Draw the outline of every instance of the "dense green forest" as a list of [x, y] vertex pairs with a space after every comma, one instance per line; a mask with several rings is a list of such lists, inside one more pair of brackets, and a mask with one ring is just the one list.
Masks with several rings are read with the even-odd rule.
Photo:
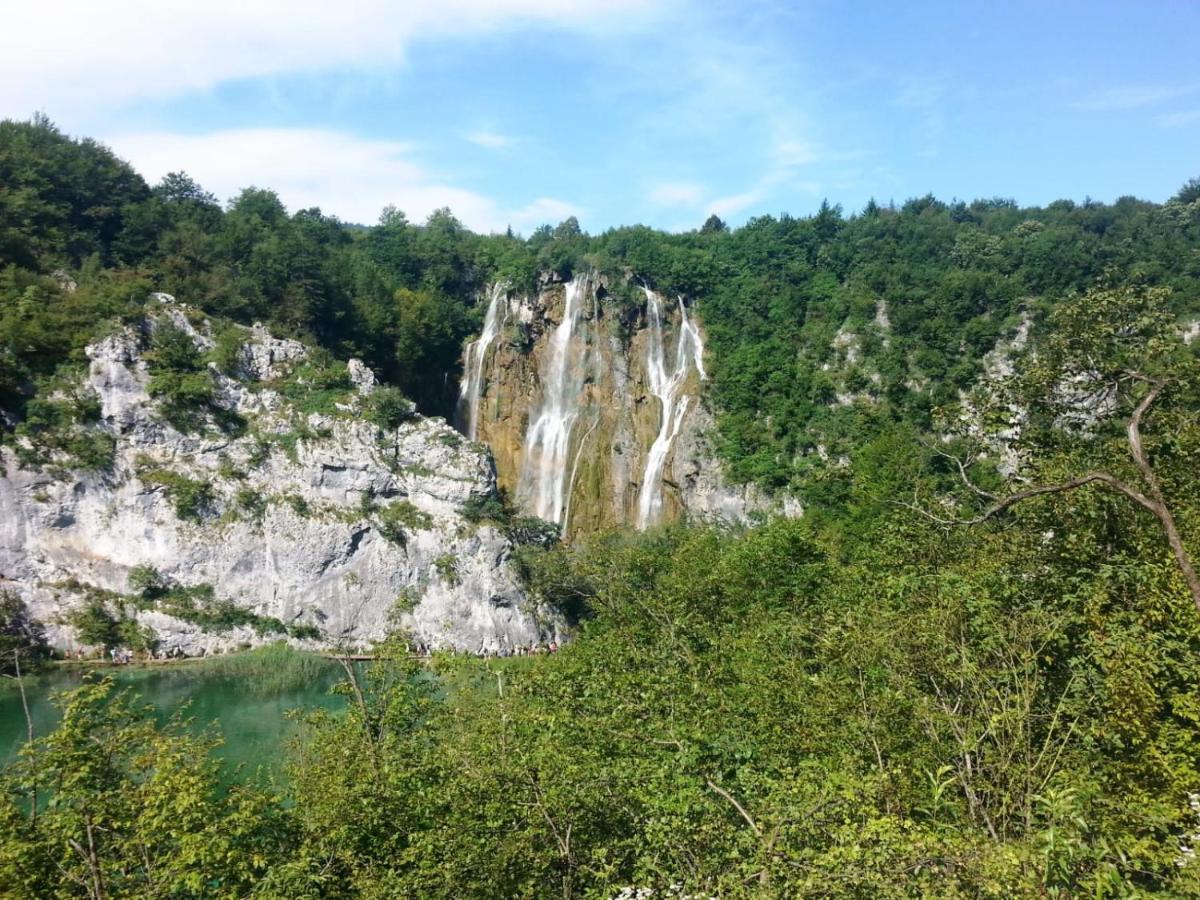
[[[531, 290], [542, 273], [594, 268], [611, 274], [608, 303], [634, 314], [623, 271], [694, 302], [706, 329], [721, 453], [735, 477], [804, 494], [809, 514], [748, 529], [687, 525], [531, 551], [522, 561], [530, 590], [582, 620], [576, 640], [556, 655], [497, 661], [436, 657], [429, 677], [398, 653], [373, 665], [344, 715], [312, 715], [281, 785], [222, 785], [206, 744], [153, 719], [103, 681], [64, 697], [64, 722], [4, 774], [0, 823], [0, 894], [24, 897], [1046, 897], [1198, 896], [1200, 885], [1200, 611], [1188, 574], [1200, 531], [1200, 342], [1183, 336], [1200, 309], [1200, 182], [1189, 182], [1171, 202], [1060, 203], [1029, 210], [1001, 200], [946, 204], [928, 197], [848, 215], [828, 204], [810, 218], [762, 217], [732, 231], [715, 218], [682, 235], [628, 227], [589, 237], [572, 220], [525, 237], [472, 235], [444, 210], [418, 225], [391, 209], [371, 228], [345, 225], [312, 209], [289, 214], [272, 192], [251, 187], [223, 206], [182, 174], [151, 187], [99, 144], [73, 141], [42, 120], [0, 125], [0, 392], [10, 422], [48, 413], [38, 399], [114, 319], [138, 315], [150, 291], [166, 291], [229, 321], [259, 321], [369, 363], [428, 412], [447, 412], [462, 340], [478, 326], [478, 291], [497, 277]], [[989, 353], [1026, 323], [1031, 339], [1011, 365], [980, 385]]]
[[[247, 324], [256, 321], [325, 346], [339, 357], [359, 356], [431, 414], [452, 415], [463, 340], [480, 326], [479, 296], [489, 281], [507, 279], [518, 289], [533, 290], [542, 272], [564, 277], [585, 266], [612, 273], [611, 303], [632, 305], [638, 296], [621, 272], [697, 303], [708, 335], [713, 380], [709, 400], [720, 418], [719, 450], [736, 479], [796, 490], [811, 500], [836, 502], [845, 490], [844, 477], [821, 464], [817, 443], [836, 457], [897, 425], [928, 429], [933, 414], [979, 377], [983, 356], [1016, 329], [1023, 313], [1038, 322], [1059, 297], [1089, 289], [1099, 278], [1166, 287], [1174, 311], [1200, 313], [1200, 182], [1192, 181], [1163, 206], [1125, 197], [1114, 204], [1062, 202], [1026, 210], [1007, 200], [944, 203], [927, 196], [895, 207], [872, 204], [853, 217], [827, 204], [809, 218], [763, 216], [732, 232], [715, 216], [697, 230], [676, 235], [633, 226], [588, 237], [573, 219], [522, 237], [470, 233], [445, 209], [418, 225], [390, 207], [371, 228], [348, 226], [312, 208], [291, 213], [270, 190], [249, 187], [224, 206], [184, 174], [172, 174], [153, 188], [101, 144], [72, 140], [41, 120], [0, 123], [0, 342], [0, 399], [20, 400], [19, 385], [81, 358], [81, 347], [109, 318], [135, 313], [150, 291], [166, 291], [211, 314]], [[54, 272], [67, 274], [79, 288], [68, 294]]]

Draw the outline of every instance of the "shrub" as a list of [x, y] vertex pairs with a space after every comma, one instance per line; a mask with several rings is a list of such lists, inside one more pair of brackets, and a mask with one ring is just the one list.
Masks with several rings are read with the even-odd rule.
[[501, 524], [507, 523], [511, 517], [511, 512], [503, 496], [498, 494], [474, 494], [461, 506], [460, 513], [468, 522], [479, 523], [486, 521]]
[[460, 578], [457, 565], [458, 561], [456, 556], [451, 553], [447, 553], [441, 555], [434, 560], [434, 567], [444, 582], [451, 586], [457, 586], [460, 582]]
[[128, 588], [142, 599], [148, 601], [153, 601], [165, 595], [170, 588], [168, 580], [155, 568], [149, 565], [140, 565], [132, 568], [127, 577]]
[[181, 474], [163, 469], [157, 469], [141, 473], [142, 482], [164, 486], [167, 497], [171, 500], [176, 514], [180, 519], [199, 522], [214, 503], [215, 499], [211, 485], [205, 482], [189, 478]]
[[83, 605], [72, 611], [67, 617], [67, 622], [75, 628], [78, 640], [83, 644], [105, 647], [115, 646], [120, 642], [121, 636], [119, 631], [117, 618], [108, 610], [103, 600], [95, 596], [89, 596]]
[[515, 543], [519, 545], [529, 545], [548, 548], [559, 542], [561, 536], [559, 526], [538, 517], [517, 517], [505, 530], [507, 536]]
[[246, 487], [238, 490], [235, 496], [235, 502], [238, 510], [245, 514], [253, 521], [260, 522], [265, 515], [268, 505], [267, 499], [259, 492], [251, 488]]
[[335, 359], [326, 351], [314, 350], [308, 358], [297, 365], [285, 376], [272, 382], [271, 386], [289, 400], [299, 412], [306, 415], [311, 413], [332, 414], [337, 413], [337, 404], [345, 401], [353, 389], [346, 364]]
[[48, 657], [50, 652], [42, 625], [31, 617], [24, 601], [15, 592], [0, 590], [0, 674], [15, 674], [18, 659], [22, 672], [33, 670], [41, 665]]
[[306, 519], [311, 513], [310, 505], [305, 498], [297, 494], [289, 493], [282, 498], [292, 510], [299, 516]]
[[401, 500], [380, 508], [376, 513], [376, 526], [385, 539], [397, 544], [404, 545], [407, 539], [406, 531], [425, 529], [431, 525], [432, 518], [409, 502]]
[[216, 399], [215, 382], [191, 336], [171, 322], [160, 322], [154, 330], [151, 348], [145, 355], [151, 374], [148, 389], [149, 396], [159, 399], [163, 418], [179, 432], [191, 433], [203, 430]]
[[208, 356], [210, 360], [222, 374], [235, 378], [241, 376], [241, 351], [244, 343], [245, 331], [230, 323], [226, 323], [216, 333], [214, 339], [214, 345]]
[[365, 409], [364, 414], [367, 419], [385, 430], [393, 430], [416, 416], [416, 405], [394, 386], [380, 386], [371, 394]]

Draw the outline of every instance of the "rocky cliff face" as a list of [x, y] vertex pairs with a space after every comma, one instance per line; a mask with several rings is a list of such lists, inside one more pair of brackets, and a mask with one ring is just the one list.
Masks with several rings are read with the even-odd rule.
[[[69, 462], [31, 466], [19, 446], [1, 449], [4, 474], [0, 479], [0, 588], [19, 592], [59, 646], [70, 650], [76, 642], [73, 614], [90, 602], [154, 630], [162, 646], [190, 654], [292, 636], [312, 643], [365, 646], [401, 626], [426, 643], [474, 650], [546, 640], [555, 633], [555, 619], [540, 620], [508, 565], [513, 546], [498, 528], [464, 519], [463, 505], [495, 493], [495, 475], [490, 455], [438, 419], [413, 418], [394, 429], [383, 429], [363, 418], [375, 377], [354, 360], [344, 370], [346, 391], [314, 412], [292, 401], [310, 351], [297, 342], [276, 340], [260, 329], [241, 329], [237, 378], [213, 373], [220, 409], [246, 423], [237, 436], [210, 430], [200, 436], [181, 433], [163, 421], [159, 404], [149, 396], [146, 350], [151, 330], [171, 325], [186, 332], [201, 350], [212, 346], [209, 323], [192, 324], [182, 308], [166, 304], [158, 316], [89, 347], [90, 368], [80, 390], [99, 401], [100, 417], [88, 430], [112, 436], [115, 446], [111, 466], [88, 474], [70, 470]], [[129, 575], [155, 585], [138, 593]]]
[[773, 511], [778, 505], [752, 488], [728, 485], [707, 440], [713, 419], [700, 401], [705, 374], [703, 330], [682, 299], [664, 297], [647, 288], [624, 289], [620, 300], [610, 295], [608, 279], [588, 272], [567, 283], [551, 283], [530, 297], [495, 284], [486, 296], [487, 310], [482, 334], [465, 348], [459, 423], [467, 437], [486, 443], [494, 454], [500, 481], [524, 512], [557, 523], [568, 537], [615, 525], [648, 526], [677, 519], [685, 512], [696, 517], [742, 520], [754, 512]]

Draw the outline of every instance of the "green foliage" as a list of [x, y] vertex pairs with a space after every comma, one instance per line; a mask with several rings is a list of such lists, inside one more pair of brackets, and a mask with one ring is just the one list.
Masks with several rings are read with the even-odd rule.
[[156, 601], [156, 607], [159, 611], [199, 626], [207, 632], [222, 633], [240, 627], [249, 627], [259, 634], [286, 634], [288, 629], [281, 621], [273, 617], [261, 616], [237, 604], [229, 598], [217, 598], [211, 585], [202, 584], [193, 586], [175, 586]]
[[297, 650], [281, 641], [243, 652], [221, 655], [206, 662], [206, 673], [236, 681], [241, 688], [258, 693], [283, 693], [319, 681], [337, 667], [337, 663], [318, 654]]
[[385, 430], [393, 430], [416, 415], [416, 406], [396, 387], [385, 385], [376, 388], [371, 394], [365, 410], [366, 418]]
[[121, 634], [118, 628], [118, 618], [109, 611], [103, 599], [95, 596], [88, 596], [83, 604], [72, 611], [67, 617], [68, 624], [74, 627], [78, 641], [86, 645], [97, 645], [104, 648], [121, 644]]
[[215, 331], [213, 348], [209, 351], [208, 359], [222, 374], [237, 379], [242, 373], [242, 349], [246, 339], [245, 331], [230, 323], [226, 322]]
[[139, 472], [139, 477], [144, 483], [162, 486], [173, 505], [176, 515], [182, 520], [200, 522], [209, 514], [215, 502], [215, 496], [210, 482], [190, 478], [172, 470], [162, 469], [151, 469]]
[[0, 589], [0, 674], [11, 675], [16, 673], [18, 665], [22, 673], [36, 671], [48, 658], [50, 653], [42, 624], [32, 618], [24, 601], [15, 592]]
[[310, 505], [305, 498], [297, 494], [288, 494], [283, 497], [285, 503], [301, 518], [307, 518], [311, 513]]
[[117, 693], [111, 680], [90, 683], [59, 698], [63, 718], [55, 731], [24, 750], [20, 762], [4, 773], [4, 794], [0, 811], [0, 893], [14, 897], [244, 897], [262, 877], [270, 856], [291, 840], [284, 814], [271, 795], [237, 785], [229, 791], [221, 785], [211, 751], [220, 743], [216, 738], [190, 738], [178, 716], [159, 727], [149, 708], [137, 707], [127, 693]]
[[432, 518], [408, 501], [399, 500], [373, 510], [374, 522], [381, 535], [387, 540], [400, 545], [406, 544], [408, 531], [427, 529], [432, 525]]
[[241, 422], [217, 403], [216, 381], [202, 354], [188, 333], [168, 320], [160, 320], [153, 331], [150, 351], [145, 354], [152, 374], [147, 388], [150, 396], [159, 399], [163, 418], [179, 431], [187, 433], [204, 431], [211, 416], [226, 430], [239, 430]]
[[330, 415], [338, 413], [337, 404], [346, 402], [354, 391], [345, 362], [336, 361], [327, 353], [317, 352], [292, 368], [284, 378], [269, 384], [290, 400], [302, 415], [317, 413]]
[[460, 508], [460, 513], [463, 518], [472, 523], [490, 522], [499, 524], [507, 522], [511, 517], [511, 510], [504, 497], [498, 494], [472, 494]]
[[171, 586], [168, 580], [155, 568], [149, 565], [138, 565], [131, 569], [127, 577], [127, 584], [129, 590], [143, 600], [148, 601], [154, 601], [166, 594]]
[[461, 579], [458, 569], [458, 561], [456, 556], [452, 553], [448, 553], [441, 555], [434, 560], [434, 567], [441, 579], [448, 585], [453, 587], [459, 585]]
[[239, 489], [235, 496], [235, 504], [238, 511], [255, 522], [261, 522], [266, 513], [269, 504], [267, 498], [257, 491], [248, 487]]

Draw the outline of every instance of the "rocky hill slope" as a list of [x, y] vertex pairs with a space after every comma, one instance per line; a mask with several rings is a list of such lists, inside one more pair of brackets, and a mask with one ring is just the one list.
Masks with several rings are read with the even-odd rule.
[[417, 417], [400, 397], [379, 395], [372, 372], [353, 360], [348, 365], [326, 358], [297, 342], [275, 339], [260, 327], [217, 326], [160, 294], [150, 315], [87, 347], [88, 370], [44, 402], [0, 452], [0, 588], [20, 595], [60, 648], [70, 650], [107, 628], [129, 641], [153, 639], [160, 648], [194, 654], [286, 637], [311, 644], [363, 647], [403, 628], [422, 643], [475, 650], [541, 641], [556, 633], [556, 619], [538, 616], [510, 565], [514, 545], [502, 527], [463, 514], [496, 493], [493, 462], [485, 447], [466, 441], [442, 420]]

